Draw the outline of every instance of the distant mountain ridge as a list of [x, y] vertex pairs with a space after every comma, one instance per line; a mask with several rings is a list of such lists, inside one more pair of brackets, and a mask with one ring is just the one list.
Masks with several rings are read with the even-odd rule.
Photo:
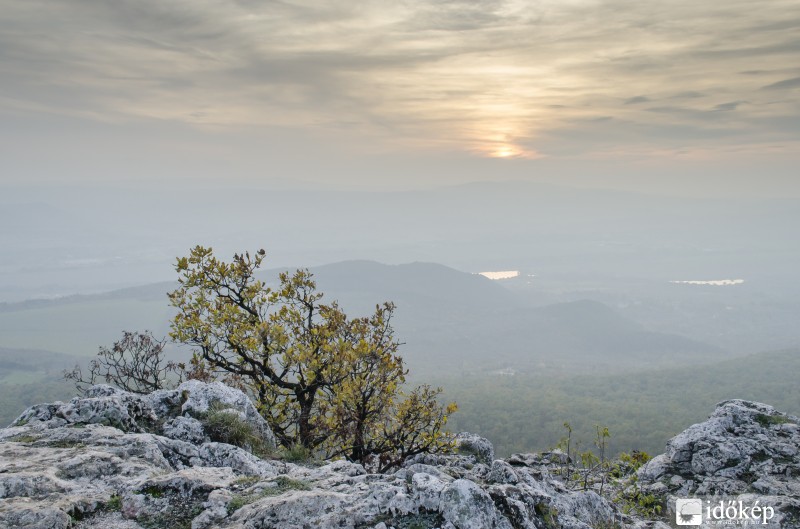
[[[536, 307], [523, 297], [482, 276], [431, 263], [388, 265], [363, 260], [342, 262], [310, 268], [327, 301], [337, 300], [351, 316], [367, 315], [382, 301], [393, 301], [397, 306], [394, 322], [398, 338], [406, 344], [400, 349], [412, 370], [422, 372], [455, 367], [469, 371], [508, 367], [565, 371], [593, 369], [616, 371], [622, 366], [629, 369], [668, 364], [674, 360], [724, 355], [720, 349], [673, 334], [655, 332], [629, 320], [602, 303], [587, 300]], [[46, 349], [84, 355], [94, 354], [99, 345], [109, 345], [124, 330], [152, 330], [165, 335], [172, 312], [165, 295], [177, 283], [163, 282], [99, 294], [70, 296], [53, 300], [38, 300], [0, 305], [0, 346]], [[273, 286], [282, 268], [261, 271], [258, 276]]]
[[[173, 259], [196, 243], [208, 244], [225, 253], [264, 245], [284, 264], [293, 262], [317, 264], [368, 256], [384, 262], [416, 261], [441, 262], [463, 269], [491, 269], [501, 263], [534, 264], [543, 270], [582, 273], [590, 262], [592, 275], [615, 273], [675, 279], [691, 273], [713, 274], [728, 268], [733, 258], [738, 275], [750, 277], [764, 270], [760, 262], [752, 262], [752, 253], [781, 255], [781, 263], [772, 260], [769, 276], [792, 276], [797, 260], [793, 228], [800, 218], [796, 200], [683, 198], [515, 181], [497, 181], [409, 191], [246, 189], [222, 193], [214, 189], [166, 190], [156, 195], [132, 188], [121, 194], [118, 189], [93, 186], [89, 194], [85, 190], [55, 186], [30, 192], [9, 189], [1, 201], [0, 245], [7, 251], [0, 274], [0, 299], [18, 299], [26, 292], [59, 293], [133, 283], [144, 283], [163, 278]], [[298, 215], [298, 204], [314, 214]], [[141, 204], [148, 204], [149, 215], [141, 215]]]

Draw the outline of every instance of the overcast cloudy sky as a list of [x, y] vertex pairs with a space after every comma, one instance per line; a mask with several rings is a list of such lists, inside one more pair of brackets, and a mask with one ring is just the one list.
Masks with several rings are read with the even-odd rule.
[[6, 183], [233, 182], [254, 185], [279, 182], [398, 188], [479, 180], [525, 179], [683, 193], [723, 188], [735, 193], [800, 194], [796, 173], [800, 155], [800, 0], [684, 0], [396, 1], [102, 0], [0, 0], [0, 176]]

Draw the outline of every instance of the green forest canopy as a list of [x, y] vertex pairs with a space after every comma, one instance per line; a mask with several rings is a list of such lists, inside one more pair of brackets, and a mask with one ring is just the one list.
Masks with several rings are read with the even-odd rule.
[[[608, 426], [611, 432], [610, 446], [612, 452], [642, 450], [654, 455], [662, 453], [667, 440], [692, 424], [703, 420], [712, 413], [716, 402], [733, 398], [752, 399], [775, 406], [779, 411], [800, 415], [800, 387], [797, 383], [797, 375], [800, 371], [800, 349], [745, 356], [722, 363], [610, 376], [566, 376], [555, 379], [535, 375], [448, 377], [414, 377], [412, 383], [427, 382], [444, 386], [443, 399], [459, 401], [459, 412], [451, 417], [448, 427], [454, 431], [466, 430], [486, 436], [495, 444], [498, 456], [544, 450], [554, 447], [564, 433], [562, 425], [567, 420], [575, 429], [574, 438], [582, 439], [586, 448], [593, 438], [595, 424]], [[12, 350], [7, 356], [0, 355], [0, 369], [0, 425], [7, 425], [29, 405], [71, 398], [75, 393], [73, 385], [59, 379], [60, 371], [41, 372], [38, 366], [55, 364], [52, 358], [38, 359], [38, 355], [47, 353], [13, 351], [14, 362], [10, 361]], [[62, 364], [64, 368], [70, 367], [74, 360], [68, 357]]]

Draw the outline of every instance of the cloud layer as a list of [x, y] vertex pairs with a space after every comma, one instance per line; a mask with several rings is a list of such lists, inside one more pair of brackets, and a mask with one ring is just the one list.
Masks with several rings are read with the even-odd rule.
[[611, 156], [681, 156], [702, 159], [733, 151], [797, 152], [800, 115], [800, 1], [778, 0], [756, 4], [743, 0], [644, 2], [638, 0], [442, 1], [296, 2], [235, 0], [81, 0], [0, 0], [0, 114], [16, 120], [57, 118], [142, 127], [169, 124], [204, 130], [253, 131], [294, 131], [312, 142], [341, 142], [355, 155], [375, 155], [385, 152], [459, 152], [482, 157], [599, 159]]

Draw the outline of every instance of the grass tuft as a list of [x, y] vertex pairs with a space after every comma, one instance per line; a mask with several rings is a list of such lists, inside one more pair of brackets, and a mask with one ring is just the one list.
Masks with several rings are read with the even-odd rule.
[[255, 433], [252, 426], [248, 423], [234, 410], [216, 404], [211, 406], [205, 416], [199, 419], [203, 422], [206, 432], [213, 441], [234, 445], [249, 451], [260, 457], [268, 456], [271, 452], [269, 447], [260, 436]]
[[117, 511], [121, 511], [122, 507], [122, 502], [120, 496], [115, 494], [111, 496], [107, 502], [105, 503], [104, 507], [106, 511], [111, 511], [115, 512]]
[[281, 449], [281, 458], [286, 461], [296, 463], [310, 462], [313, 458], [313, 452], [300, 444], [293, 444], [295, 445]]
[[274, 481], [274, 485], [265, 488], [253, 493], [247, 494], [235, 495], [228, 504], [227, 508], [229, 515], [244, 506], [266, 497], [277, 496], [292, 490], [310, 490], [312, 485], [302, 480], [298, 480], [284, 476], [279, 476]]
[[788, 417], [781, 415], [775, 415], [757, 414], [755, 417], [756, 422], [758, 422], [762, 427], [766, 428], [773, 425], [777, 425], [784, 424], [792, 422]]

